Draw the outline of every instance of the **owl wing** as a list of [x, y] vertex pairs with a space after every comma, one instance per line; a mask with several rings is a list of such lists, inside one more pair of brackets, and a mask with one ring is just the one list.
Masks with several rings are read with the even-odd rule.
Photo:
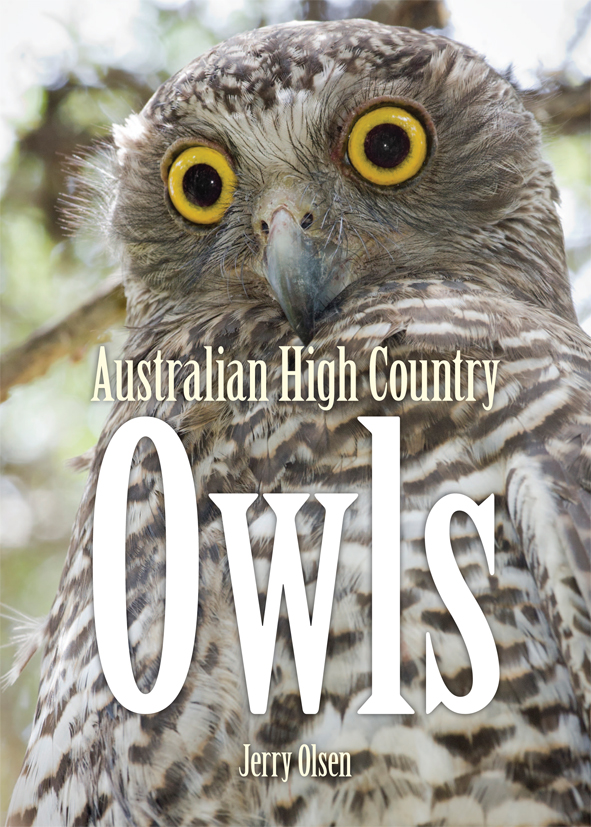
[[573, 687], [585, 712], [584, 720], [588, 720], [591, 700], [591, 662], [589, 658], [591, 591], [590, 555], [591, 523], [591, 468], [590, 461], [591, 441], [588, 421], [583, 414], [574, 421], [556, 425], [556, 433], [544, 443], [537, 439], [528, 440], [525, 446], [513, 454], [507, 468], [507, 502], [509, 512], [530, 568], [535, 577], [545, 611], [550, 621], [569, 670]]
[[[588, 338], [576, 327], [549, 313], [511, 298], [491, 297], [466, 285], [454, 285], [455, 295], [464, 294], [456, 306], [440, 293], [441, 287], [432, 281], [404, 325], [406, 341], [443, 350], [450, 347], [449, 331], [453, 329], [454, 343], [465, 353], [484, 346], [488, 355], [495, 353], [500, 359], [496, 402], [490, 413], [479, 412], [467, 432], [470, 447], [476, 454], [505, 455], [505, 496], [509, 515], [540, 594], [541, 604], [556, 637], [585, 721], [589, 721], [591, 694], [591, 663], [589, 656], [591, 593], [591, 416], [589, 412], [591, 351]], [[486, 320], [486, 338], [476, 333], [480, 320]], [[404, 292], [414, 293], [411, 282], [400, 293], [405, 304]], [[423, 331], [432, 325], [432, 330], [426, 342]]]
[[[500, 358], [496, 399], [491, 411], [470, 407], [470, 422], [464, 422], [466, 445], [476, 464], [486, 458], [504, 457], [504, 495], [509, 516], [540, 595], [541, 604], [556, 637], [582, 712], [582, 720], [588, 721], [591, 698], [591, 664], [588, 644], [591, 633], [591, 416], [588, 403], [591, 393], [589, 340], [580, 329], [554, 315], [513, 297], [492, 296], [467, 284], [449, 283], [431, 278], [429, 287], [409, 280], [398, 285], [382, 284], [359, 305], [359, 316], [372, 331], [389, 319], [393, 323], [388, 335], [396, 341], [397, 358], [405, 358], [404, 351], [443, 353], [459, 349], [462, 354]], [[440, 430], [456, 428], [441, 418]], [[356, 341], [364, 343], [364, 336], [357, 334]]]

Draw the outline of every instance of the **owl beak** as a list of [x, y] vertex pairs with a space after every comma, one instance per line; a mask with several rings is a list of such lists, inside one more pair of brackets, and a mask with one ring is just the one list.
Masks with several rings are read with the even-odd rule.
[[304, 230], [286, 207], [280, 207], [274, 212], [270, 222], [263, 262], [266, 277], [291, 326], [306, 346], [312, 338], [316, 327], [327, 305], [345, 287], [339, 277], [341, 268], [336, 266], [337, 246], [309, 234]]

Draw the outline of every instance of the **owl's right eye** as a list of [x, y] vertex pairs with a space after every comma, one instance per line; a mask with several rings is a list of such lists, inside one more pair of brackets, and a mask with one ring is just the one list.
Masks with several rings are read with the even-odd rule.
[[167, 186], [172, 204], [181, 215], [192, 223], [208, 225], [218, 222], [223, 216], [231, 203], [236, 185], [236, 175], [226, 157], [219, 151], [207, 146], [196, 146], [184, 150], [173, 162], [168, 172]]

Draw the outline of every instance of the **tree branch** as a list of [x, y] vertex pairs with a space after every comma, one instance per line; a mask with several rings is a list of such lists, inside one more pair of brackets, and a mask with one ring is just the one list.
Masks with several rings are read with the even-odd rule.
[[113, 327], [122, 325], [125, 319], [126, 305], [123, 287], [120, 280], [109, 280], [82, 305], [59, 322], [34, 332], [24, 343], [6, 352], [0, 359], [0, 402], [5, 400], [11, 387], [18, 384], [25, 384], [45, 374], [52, 364], [64, 356], [68, 356], [74, 360], [80, 359], [87, 348], [97, 342], [108, 340], [108, 330]]
[[587, 79], [578, 86], [573, 86], [562, 80], [556, 81], [551, 88], [526, 93], [524, 100], [525, 105], [534, 115], [543, 127], [564, 134], [574, 134], [589, 131], [591, 123], [591, 79]]
[[[380, 0], [361, 16], [371, 20], [389, 25], [408, 27], [420, 30], [430, 27], [441, 29], [447, 24], [450, 14], [443, 0], [398, 0], [394, 2], [390, 0]], [[351, 15], [356, 17], [354, 6]]]

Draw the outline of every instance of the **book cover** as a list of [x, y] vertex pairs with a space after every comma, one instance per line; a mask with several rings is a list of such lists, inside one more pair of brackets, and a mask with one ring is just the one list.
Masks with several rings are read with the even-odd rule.
[[[7, 187], [7, 263], [32, 275], [9, 294], [9, 335], [17, 338], [25, 305], [45, 320], [44, 304], [71, 309], [5, 354], [3, 384], [15, 388], [5, 404], [3, 496], [7, 505], [3, 598], [18, 648], [4, 676], [3, 784], [13, 795], [3, 806], [9, 825], [528, 825], [587, 824], [590, 816], [589, 703], [589, 340], [576, 319], [553, 174], [538, 120], [572, 138], [549, 151], [570, 161], [584, 151], [585, 82], [575, 76], [583, 22], [569, 17], [568, 69], [529, 95], [519, 92], [517, 77], [494, 70], [451, 26], [444, 4], [399, 3], [373, 9], [302, 8], [299, 21], [251, 27], [214, 9], [125, 8], [110, 64], [96, 51], [70, 75], [63, 59], [22, 128], [21, 162]], [[194, 31], [197, 55], [167, 80], [125, 42], [126, 24], [167, 30], [160, 41], [178, 61]], [[52, 140], [66, 156], [59, 220], [77, 231], [76, 240], [55, 252], [69, 277], [52, 292], [46, 255], [58, 220], [52, 197]], [[581, 247], [572, 258], [584, 318], [585, 236], [568, 212], [584, 190], [578, 180], [562, 211]], [[104, 12], [77, 18], [78, 45], [107, 38]], [[120, 124], [82, 151], [79, 136], [97, 132], [97, 112]], [[48, 463], [57, 433], [74, 460], [67, 470]], [[78, 359], [84, 391], [77, 389], [62, 356]], [[95, 267], [97, 247], [110, 255], [90, 279], [81, 273]], [[51, 212], [27, 202], [31, 192], [44, 193]], [[76, 470], [82, 476], [77, 492], [67, 480]], [[74, 522], [65, 562], [63, 537]]]

